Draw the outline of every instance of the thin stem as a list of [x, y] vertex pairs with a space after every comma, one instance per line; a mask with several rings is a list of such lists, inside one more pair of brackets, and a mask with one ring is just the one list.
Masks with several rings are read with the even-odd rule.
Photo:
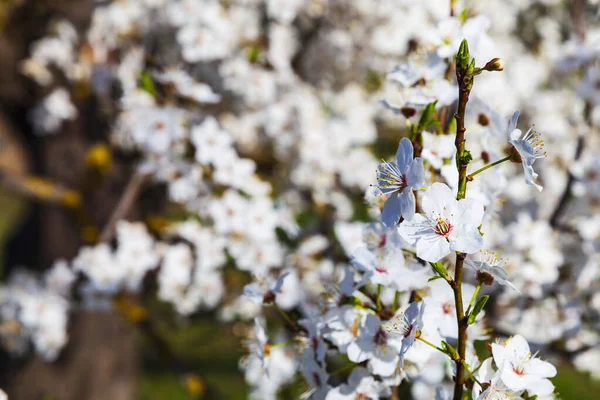
[[394, 297], [392, 305], [392, 311], [395, 313], [397, 311], [398, 307], [400, 292], [398, 291], [396, 291], [394, 295]]
[[402, 248], [402, 252], [403, 251], [416, 256], [416, 252], [413, 250], [406, 248]]
[[447, 353], [441, 348], [426, 340], [421, 337], [417, 337], [418, 340], [435, 349], [447, 355]]
[[455, 16], [455, 10], [456, 0], [450, 0], [450, 15], [451, 17]]
[[511, 156], [508, 156], [504, 158], [487, 165], [472, 173], [468, 175], [467, 179], [468, 181], [472, 180], [473, 177], [482, 172], [486, 170], [502, 163], [506, 161], [510, 160]]
[[286, 321], [290, 326], [292, 328], [295, 330], [298, 330], [298, 327], [295, 321], [283, 310], [278, 306], [276, 302], [273, 302], [274, 307], [275, 307], [280, 314]]
[[478, 381], [477, 378], [475, 378], [474, 374], [476, 370], [472, 372], [470, 372], [467, 362], [463, 360], [462, 362], [463, 366], [467, 372], [468, 374], [466, 380], [471, 379], [473, 379], [481, 388], [482, 386], [481, 382]]
[[[474, 379], [474, 374], [476, 374], [479, 370], [482, 367], [483, 363], [480, 363], [473, 371], [469, 372], [466, 378], [467, 381], [472, 378], [481, 386], [481, 384], [475, 377]], [[465, 368], [468, 370], [468, 367]]]
[[271, 345], [271, 349], [283, 348], [289, 346], [293, 344], [293, 342], [289, 341], [288, 342], [284, 342], [278, 343], [274, 345]]
[[376, 305], [377, 313], [381, 312], [382, 309], [381, 296], [382, 287], [384, 287], [380, 284], [378, 284], [377, 287], [376, 301]]
[[135, 203], [138, 197], [141, 192], [146, 181], [146, 175], [136, 170], [131, 177], [125, 189], [121, 198], [100, 236], [100, 242], [110, 242], [113, 238], [115, 234], [115, 228], [120, 219], [125, 218]]
[[[566, 208], [571, 197], [571, 191], [572, 187], [576, 180], [574, 175], [570, 172], [568, 172], [568, 176], [567, 183], [561, 196], [560, 199], [552, 213], [550, 220], [550, 224], [553, 228], [557, 228], [559, 224], [559, 220], [562, 214]], [[578, 137], [576, 151], [574, 157], [574, 161], [578, 161], [581, 156], [585, 142], [583, 134]], [[586, 106], [587, 109], [587, 103]]]
[[476, 288], [474, 293], [473, 294], [466, 312], [466, 315], [470, 315], [469, 314], [474, 303], [482, 285], [482, 283], [479, 283]]

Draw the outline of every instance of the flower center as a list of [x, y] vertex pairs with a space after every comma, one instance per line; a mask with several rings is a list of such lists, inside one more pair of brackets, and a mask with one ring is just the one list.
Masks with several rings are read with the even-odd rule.
[[448, 303], [444, 303], [442, 306], [442, 310], [444, 313], [445, 314], [451, 314], [453, 310], [453, 308], [452, 304]]
[[380, 188], [386, 193], [398, 191], [399, 192], [403, 191], [408, 185], [406, 175], [400, 172], [398, 166], [394, 163], [384, 161], [382, 165], [380, 165], [378, 172], [378, 183]]
[[385, 245], [387, 241], [387, 236], [386, 234], [382, 234], [381, 236], [380, 234], [379, 247], [381, 248], [385, 247]]
[[453, 225], [446, 219], [438, 218], [437, 223], [435, 227], [435, 233], [442, 236], [446, 237], [450, 234], [453, 229]]
[[377, 332], [374, 337], [374, 342], [378, 345], [385, 345], [387, 342], [387, 336], [386, 332], [382, 329], [380, 328]]
[[388, 332], [393, 332], [401, 335], [406, 338], [410, 335], [414, 327], [413, 323], [409, 322], [405, 314], [401, 314], [403, 315], [396, 316], [394, 320], [391, 324], [391, 326], [387, 326], [386, 328]]
[[386, 273], [388, 272], [386, 268], [379, 266], [377, 266], [373, 269], [376, 269], [374, 270], [380, 273]]
[[514, 367], [513, 368], [513, 372], [520, 376], [524, 376], [525, 375], [524, 370], [525, 369], [521, 366], [516, 366]]

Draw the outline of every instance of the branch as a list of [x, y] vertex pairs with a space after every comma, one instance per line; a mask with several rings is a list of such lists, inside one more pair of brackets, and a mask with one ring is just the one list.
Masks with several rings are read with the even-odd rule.
[[146, 175], [137, 170], [131, 177], [115, 209], [100, 236], [100, 242], [108, 242], [113, 239], [117, 222], [125, 217], [135, 203], [146, 181]]

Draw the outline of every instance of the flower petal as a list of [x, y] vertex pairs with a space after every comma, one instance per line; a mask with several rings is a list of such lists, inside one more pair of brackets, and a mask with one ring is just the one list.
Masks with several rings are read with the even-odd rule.
[[469, 254], [479, 251], [483, 245], [483, 238], [476, 227], [472, 225], [461, 225], [454, 230], [450, 235], [451, 243], [451, 248], [453, 251], [457, 251]]
[[415, 158], [410, 165], [409, 169], [406, 173], [406, 178], [408, 187], [418, 189], [423, 185], [424, 181], [424, 169], [423, 160], [420, 158]]
[[511, 135], [512, 133], [516, 128], [517, 122], [520, 114], [518, 110], [514, 112], [511, 118], [508, 129], [508, 134]]
[[413, 146], [411, 142], [408, 138], [401, 138], [399, 145], [396, 155], [397, 165], [400, 171], [404, 173], [407, 171], [413, 160]]
[[402, 239], [408, 243], [413, 244], [424, 235], [431, 234], [435, 234], [429, 223], [427, 218], [421, 214], [415, 214], [411, 220], [404, 220], [398, 228], [398, 232]]
[[398, 192], [393, 192], [390, 196], [385, 203], [383, 209], [381, 217], [383, 225], [387, 227], [394, 227], [398, 222], [400, 218], [401, 209], [401, 205]]
[[411, 220], [415, 213], [416, 206], [416, 202], [414, 194], [410, 188], [406, 188], [399, 196], [399, 200], [401, 211], [401, 216], [406, 220]]
[[426, 261], [433, 262], [438, 261], [450, 253], [450, 245], [444, 237], [439, 235], [435, 235], [432, 239], [427, 238], [422, 239], [417, 242], [416, 251], [418, 257]]

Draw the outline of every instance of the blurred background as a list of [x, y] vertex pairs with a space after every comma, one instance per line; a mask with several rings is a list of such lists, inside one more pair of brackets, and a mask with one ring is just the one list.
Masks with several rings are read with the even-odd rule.
[[[161, 18], [184, 19], [186, 10], [202, 14], [207, 2], [156, 0], [99, 1], [87, 0], [2, 0], [0, 7], [0, 274], [3, 282], [22, 269], [43, 275], [59, 260], [74, 260], [82, 246], [103, 242], [114, 243], [116, 218], [144, 222], [151, 235], [164, 237], [167, 225], [190, 218], [190, 209], [203, 209], [192, 201], [203, 189], [187, 194], [172, 182], [190, 172], [173, 171], [145, 144], [128, 145], [122, 123], [132, 116], [127, 102], [147, 104], [138, 98], [125, 98], [126, 74], [132, 75], [135, 88], [152, 96], [155, 107], [173, 105], [172, 81], [160, 74], [177, 67], [210, 87], [197, 89], [191, 100], [176, 99], [176, 106], [202, 116], [214, 115], [232, 134], [238, 154], [253, 161], [256, 173], [289, 203], [295, 227], [301, 232], [292, 243], [316, 234], [332, 239], [337, 220], [371, 221], [362, 197], [373, 180], [377, 159], [393, 155], [405, 128], [403, 117], [385, 111], [377, 102], [395, 92], [386, 82], [386, 72], [427, 39], [411, 34], [421, 31], [419, 23], [449, 15], [449, 1], [266, 1], [216, 1], [228, 14], [227, 36], [187, 38], [180, 22], [167, 23]], [[219, 306], [196, 308], [190, 313], [173, 312], [173, 305], [157, 296], [157, 272], [144, 275], [144, 289], [132, 295], [119, 293], [109, 307], [72, 306], [67, 327], [69, 340], [52, 362], [21, 342], [19, 354], [9, 351], [15, 327], [5, 315], [0, 330], [4, 338], [0, 356], [0, 385], [12, 399], [244, 399], [250, 393], [239, 364], [247, 352], [242, 343], [247, 333], [247, 320], [222, 317], [224, 303], [234, 315], [236, 295], [224, 295]], [[597, 98], [574, 101], [585, 77], [580, 74], [567, 83], [552, 80], [558, 55], [568, 56], [568, 40], [578, 36], [598, 53], [597, 1], [506, 1], [458, 2], [456, 9], [471, 15], [488, 15], [495, 47], [491, 53], [508, 61], [504, 77], [482, 83], [481, 94], [490, 89], [489, 100], [503, 117], [523, 106], [525, 118], [550, 131], [551, 147], [564, 150], [540, 176], [547, 186], [536, 212], [551, 214], [566, 185], [578, 134], [551, 131], [573, 131], [572, 103], [594, 110], [600, 100], [598, 80], [583, 84]], [[344, 119], [346, 125], [327, 125], [326, 131], [374, 131], [346, 148], [337, 148], [318, 135], [311, 146], [290, 151], [300, 139], [292, 134], [277, 136], [268, 130], [295, 130], [283, 114], [289, 98], [297, 96], [299, 103], [319, 92], [323, 111]], [[573, 365], [567, 356], [556, 358], [559, 372], [553, 381], [563, 400], [600, 399], [600, 381]], [[251, 279], [252, 271], [235, 269], [235, 256], [228, 255], [222, 278], [227, 292], [238, 293]], [[325, 154], [303, 164], [292, 159], [323, 145]], [[126, 72], [132, 48], [143, 50], [141, 66]], [[302, 385], [293, 383], [279, 395], [283, 399], [298, 398]], [[347, 260], [339, 242], [331, 248], [332, 259]], [[67, 88], [69, 99], [47, 99], [57, 88]], [[151, 184], [138, 177], [140, 164], [155, 178]], [[237, 6], [255, 8], [250, 17], [230, 10]], [[72, 290], [73, 303], [84, 303], [85, 294]], [[591, 154], [599, 154], [594, 138], [585, 144]], [[233, 181], [237, 170], [229, 170], [223, 179]], [[279, 239], [293, 236], [278, 226]], [[168, 9], [170, 3], [186, 4], [180, 10]], [[59, 37], [62, 45], [40, 40]], [[60, 27], [62, 20], [70, 23], [70, 29]], [[177, 241], [167, 234], [165, 244]], [[3, 291], [2, 301], [13, 294]]]

